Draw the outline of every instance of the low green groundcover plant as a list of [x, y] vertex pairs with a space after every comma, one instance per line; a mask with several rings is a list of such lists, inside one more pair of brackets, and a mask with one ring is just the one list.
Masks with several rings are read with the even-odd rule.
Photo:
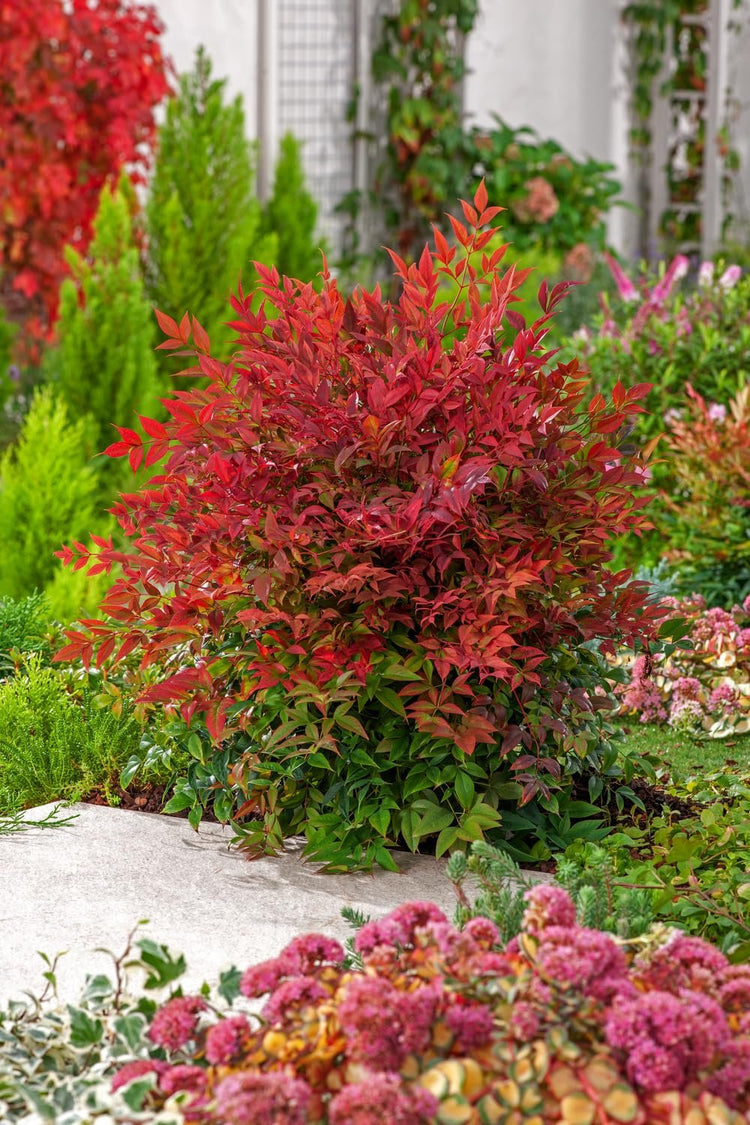
[[[412, 266], [393, 256], [402, 291], [396, 302], [360, 289], [347, 301], [327, 274], [320, 292], [259, 266], [262, 300], [241, 294], [233, 302], [237, 338], [233, 365], [219, 363], [199, 322], [159, 316], [171, 347], [188, 350], [206, 381], [165, 400], [168, 421], [144, 420], [148, 439], [125, 427], [108, 453], [159, 468], [148, 488], [123, 496], [114, 511], [131, 544], [127, 553], [107, 543], [94, 558], [94, 570], [121, 564], [123, 576], [104, 598], [100, 617], [72, 629], [59, 659], [104, 664], [138, 656], [129, 682], [150, 712], [167, 717], [175, 740], [194, 760], [170, 808], [188, 808], [194, 824], [208, 800], [254, 853], [275, 848], [290, 832], [306, 832], [310, 853], [335, 867], [393, 863], [387, 848], [401, 840], [412, 849], [431, 836], [439, 854], [501, 824], [500, 803], [552, 802], [553, 812], [570, 795], [573, 776], [623, 777], [603, 716], [608, 707], [604, 651], [656, 637], [662, 610], [648, 601], [648, 588], [606, 568], [610, 537], [643, 526], [642, 501], [633, 495], [645, 463], [622, 448], [622, 439], [648, 386], [614, 388], [611, 398], [590, 398], [576, 363], [555, 366], [544, 346], [546, 326], [566, 287], [539, 287], [540, 316], [531, 327], [514, 331], [504, 316], [520, 278], [514, 269], [498, 272], [499, 252], [486, 255], [479, 276], [468, 260], [494, 237], [484, 186], [454, 225], [458, 251], [439, 234]], [[78, 543], [60, 554], [80, 567], [91, 557]], [[450, 304], [437, 298], [443, 277], [458, 283]]]
[[43, 666], [39, 656], [31, 656], [12, 679], [0, 680], [0, 815], [7, 815], [22, 809], [60, 799], [75, 799], [91, 790], [115, 786], [120, 772], [128, 759], [138, 748], [141, 736], [140, 724], [127, 711], [119, 717], [97, 705], [93, 691], [71, 682], [71, 678], [62, 670]]
[[[11, 1005], [0, 1014], [0, 1103], [5, 1121], [54, 1120], [60, 1125], [81, 1125], [103, 1115], [112, 1123], [227, 1125], [481, 1125], [492, 1123], [635, 1125], [742, 1125], [750, 1108], [750, 972], [704, 941], [661, 928], [629, 943], [579, 923], [572, 899], [560, 886], [538, 886], [526, 892], [521, 932], [503, 947], [493, 921], [477, 916], [456, 930], [434, 904], [414, 901], [359, 929], [349, 958], [338, 942], [316, 933], [294, 939], [277, 957], [239, 972], [224, 973], [218, 988], [185, 995], [178, 984], [186, 963], [151, 941], [141, 941], [137, 960], [129, 949], [115, 961], [114, 978], [91, 977], [80, 1003], [62, 1008], [31, 1001]], [[128, 966], [146, 970], [145, 986], [139, 996], [126, 990]], [[45, 976], [54, 985], [53, 962]]]

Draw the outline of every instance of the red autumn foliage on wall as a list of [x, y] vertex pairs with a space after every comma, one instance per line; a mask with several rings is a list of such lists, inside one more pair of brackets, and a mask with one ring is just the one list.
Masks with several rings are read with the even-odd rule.
[[153, 110], [168, 92], [167, 65], [158, 39], [163, 28], [153, 7], [128, 0], [0, 0], [0, 136], [3, 140], [0, 167], [0, 272], [3, 276], [3, 300], [16, 318], [26, 320], [30, 328], [39, 330], [53, 320], [59, 284], [65, 273], [63, 250], [66, 242], [81, 250], [86, 247], [103, 182], [126, 165], [133, 165], [136, 176], [143, 172], [155, 128]]
[[[465, 257], [483, 249], [496, 232], [488, 226], [496, 214], [481, 186], [472, 206], [463, 204], [466, 225], [453, 221], [459, 253], [436, 231], [436, 247], [409, 267], [393, 254], [403, 291], [396, 302], [384, 300], [378, 289], [345, 298], [326, 272], [321, 293], [259, 266], [264, 305], [241, 293], [234, 301], [237, 350], [233, 364], [219, 364], [200, 325], [186, 316], [180, 325], [160, 314], [166, 348], [192, 353], [205, 380], [164, 400], [170, 418], [164, 423], [143, 419], [147, 440], [127, 428], [107, 452], [130, 458], [133, 467], [165, 461], [147, 489], [121, 498], [115, 512], [133, 547], [125, 553], [99, 541], [95, 570], [121, 564], [124, 572], [102, 604], [103, 617], [72, 629], [59, 658], [102, 662], [138, 651], [160, 680], [146, 689], [145, 700], [178, 706], [186, 722], [199, 711], [217, 742], [244, 725], [251, 707], [279, 685], [332, 714], [346, 694], [385, 700], [412, 727], [472, 752], [478, 742], [516, 747], [529, 734], [513, 727], [495, 688], [517, 694], [522, 704], [550, 685], [545, 665], [556, 646], [600, 638], [604, 645], [652, 635], [658, 613], [645, 602], [644, 587], [605, 569], [608, 539], [645, 524], [635, 492], [644, 465], [617, 450], [618, 441], [649, 387], [616, 387], [609, 403], [600, 394], [588, 402], [588, 382], [575, 363], [556, 365], [542, 344], [546, 325], [566, 286], [540, 290], [541, 317], [527, 329], [507, 306], [526, 271], [499, 271], [505, 247], [486, 257], [478, 279]], [[436, 299], [443, 272], [459, 281], [460, 295], [452, 306]], [[80, 568], [93, 560], [86, 548], [76, 543], [60, 555]], [[384, 688], [383, 669], [395, 669], [396, 691]], [[335, 750], [335, 722], [328, 729]]]

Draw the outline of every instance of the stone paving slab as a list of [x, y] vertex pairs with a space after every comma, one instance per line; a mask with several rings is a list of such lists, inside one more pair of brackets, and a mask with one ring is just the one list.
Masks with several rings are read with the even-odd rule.
[[[343, 939], [352, 932], [339, 914], [346, 905], [378, 918], [401, 902], [417, 899], [435, 900], [451, 918], [456, 904], [452, 889], [444, 874], [444, 860], [396, 852], [401, 875], [378, 870], [374, 874], [324, 875], [301, 857], [301, 843], [293, 843], [282, 856], [249, 861], [228, 846], [231, 829], [207, 823], [196, 834], [185, 820], [133, 811], [80, 804], [62, 812], [78, 814], [69, 826], [0, 836], [0, 1003], [20, 995], [25, 987], [41, 992], [43, 965], [36, 951], [53, 954], [66, 949], [58, 969], [59, 995], [65, 1001], [76, 999], [87, 972], [107, 972], [112, 962], [104, 955], [90, 952], [98, 946], [122, 952], [129, 931], [142, 918], [150, 921], [140, 932], [187, 956], [187, 988], [216, 979], [220, 971], [234, 963], [241, 968], [274, 955], [294, 936], [315, 930]], [[53, 805], [27, 812], [29, 819], [40, 819]]]

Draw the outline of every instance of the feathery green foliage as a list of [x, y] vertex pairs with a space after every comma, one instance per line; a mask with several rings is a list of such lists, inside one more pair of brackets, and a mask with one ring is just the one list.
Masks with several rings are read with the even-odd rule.
[[252, 260], [272, 261], [276, 243], [261, 232], [262, 209], [255, 192], [253, 150], [245, 135], [245, 120], [241, 97], [225, 103], [225, 80], [211, 79], [211, 64], [203, 48], [198, 49], [194, 71], [181, 77], [179, 93], [168, 105], [166, 119], [159, 132], [158, 153], [146, 207], [147, 253], [146, 276], [149, 296], [154, 306], [179, 320], [186, 310], [197, 315], [209, 334], [216, 353], [225, 347], [231, 335], [226, 326], [229, 295], [235, 291], [239, 277], [247, 289], [253, 280]]
[[98, 486], [96, 474], [89, 464], [86, 449], [90, 426], [87, 418], [71, 420], [65, 405], [47, 388], [37, 392], [25, 420], [17, 443], [6, 451], [0, 462], [0, 596], [20, 597], [44, 588], [60, 566], [53, 553], [67, 540], [83, 538], [94, 524]]
[[[69, 247], [66, 255], [73, 275], [61, 287], [58, 330], [60, 345], [51, 362], [61, 393], [75, 418], [89, 413], [95, 421], [95, 451], [101, 451], [116, 438], [112, 425], [133, 427], [136, 413], [149, 414], [156, 407], [159, 390], [155, 345], [155, 326], [151, 308], [145, 294], [133, 232], [133, 193], [125, 176], [115, 190], [104, 186], [87, 260]], [[108, 464], [107, 478], [114, 471]]]
[[320, 242], [315, 237], [318, 208], [306, 185], [299, 143], [293, 135], [288, 133], [281, 140], [278, 160], [275, 171], [273, 191], [264, 211], [265, 226], [274, 233], [279, 243], [274, 263], [282, 275], [305, 281], [312, 281], [322, 269]]
[[59, 669], [44, 667], [38, 657], [32, 657], [20, 675], [0, 685], [0, 815], [10, 815], [20, 809], [42, 804], [55, 799], [74, 798], [93, 788], [116, 782], [120, 769], [139, 744], [140, 726], [131, 715], [118, 718], [111, 711], [97, 708], [92, 692], [85, 691], [79, 700], [68, 689], [65, 676]]
[[0, 680], [14, 673], [15, 662], [11, 655], [18, 653], [24, 654], [43, 653], [48, 656], [48, 644], [45, 634], [47, 626], [46, 607], [45, 599], [43, 594], [36, 592], [19, 599], [0, 597]]

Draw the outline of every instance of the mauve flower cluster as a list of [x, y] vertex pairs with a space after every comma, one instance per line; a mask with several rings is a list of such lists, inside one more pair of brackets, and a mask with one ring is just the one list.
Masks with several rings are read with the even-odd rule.
[[535, 176], [525, 183], [527, 195], [522, 199], [517, 201], [512, 205], [512, 209], [517, 219], [523, 222], [534, 222], [545, 223], [551, 220], [559, 209], [559, 201], [550, 182], [541, 176]]
[[719, 737], [728, 733], [743, 733], [750, 728], [750, 597], [730, 611], [717, 607], [707, 608], [704, 598], [694, 595], [687, 599], [667, 598], [662, 600], [671, 617], [684, 619], [689, 623], [688, 648], [678, 649], [666, 661], [658, 657], [650, 664], [642, 654], [631, 661], [630, 680], [621, 696], [623, 710], [636, 714], [642, 723], [667, 723], [678, 729], [701, 729]]
[[[637, 955], [611, 935], [578, 925], [571, 897], [552, 883], [528, 890], [522, 933], [501, 951], [496, 926], [485, 918], [474, 918], [459, 931], [433, 903], [412, 902], [361, 928], [354, 942], [362, 967], [346, 968], [342, 946], [318, 934], [298, 939], [275, 958], [245, 972], [240, 989], [249, 999], [268, 994], [262, 1017], [234, 1012], [216, 1018], [200, 997], [175, 997], [154, 1015], [148, 1037], [171, 1058], [143, 1058], [127, 1063], [113, 1079], [113, 1091], [151, 1075], [145, 1105], [158, 1111], [179, 1093], [183, 1118], [194, 1125], [429, 1125], [460, 1111], [467, 1125], [498, 1119], [496, 1097], [512, 1097], [522, 1071], [539, 1084], [527, 1097], [544, 1101], [540, 1124], [567, 1120], [559, 1104], [579, 1068], [605, 1063], [618, 1099], [624, 1098], [634, 1125], [663, 1120], [664, 1097], [676, 1099], [670, 1123], [704, 1122], [703, 1109], [710, 1104], [716, 1121], [737, 1125], [750, 1107], [750, 966], [732, 966], [721, 952], [701, 940], [674, 933], [666, 943], [648, 940]], [[515, 1068], [517, 1053], [534, 1049], [525, 1071]], [[686, 698], [696, 689], [685, 683]]]

